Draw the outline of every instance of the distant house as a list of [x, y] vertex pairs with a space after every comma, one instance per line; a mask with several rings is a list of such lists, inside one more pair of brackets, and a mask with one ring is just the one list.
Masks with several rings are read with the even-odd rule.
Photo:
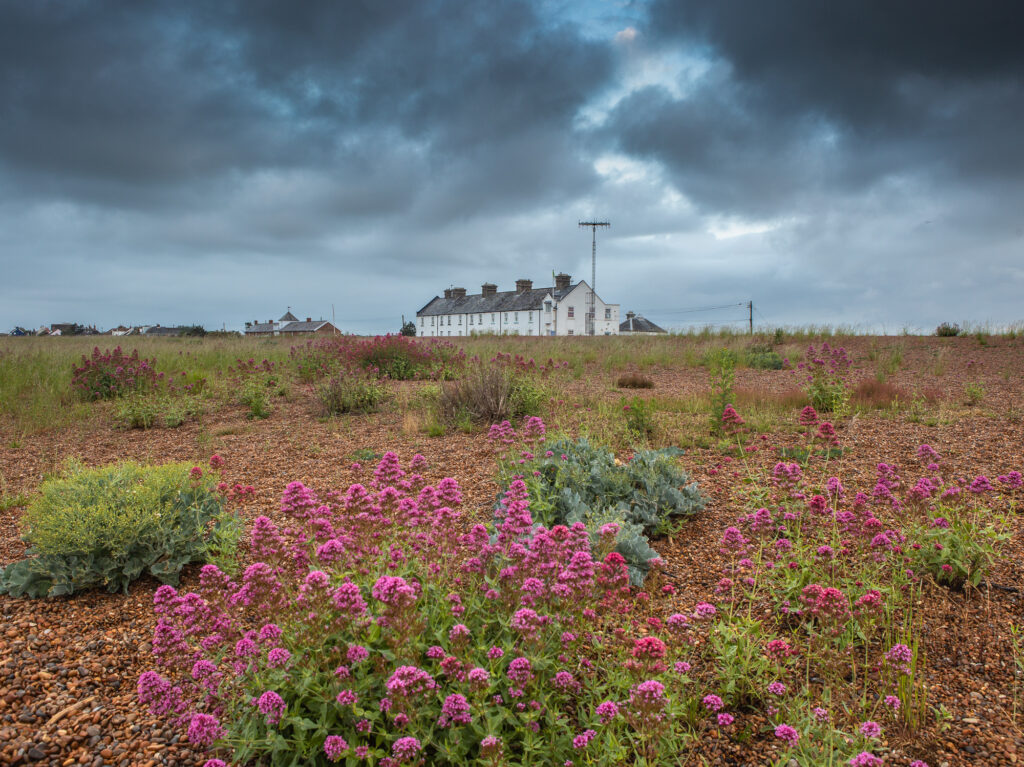
[[626, 315], [626, 320], [622, 322], [619, 328], [619, 334], [624, 335], [651, 335], [664, 334], [668, 331], [666, 331], [649, 320], [629, 310]]
[[[534, 336], [615, 335], [619, 326], [619, 304], [607, 304], [582, 280], [573, 285], [570, 275], [562, 273], [555, 277], [555, 286], [534, 288], [531, 279], [516, 280], [516, 290], [499, 292], [494, 284], [484, 283], [480, 294], [467, 295], [465, 288], [449, 288], [444, 291], [444, 298], [437, 296], [416, 313], [417, 336], [466, 336], [476, 334], [519, 335]], [[590, 305], [592, 299], [594, 303], [592, 316]]]
[[269, 320], [263, 324], [257, 321], [245, 323], [245, 335], [252, 337], [262, 337], [284, 335], [333, 335], [339, 332], [332, 323], [321, 319], [316, 321], [308, 317], [303, 323], [289, 311], [277, 321]]
[[308, 317], [304, 322], [296, 321], [289, 322], [281, 327], [279, 333], [284, 336], [307, 335], [335, 335], [339, 333], [338, 329], [329, 321], [319, 320], [315, 321]]
[[174, 337], [181, 335], [183, 331], [187, 329], [183, 327], [176, 327], [162, 326], [158, 324], [149, 327], [144, 331], [144, 335], [149, 336]]

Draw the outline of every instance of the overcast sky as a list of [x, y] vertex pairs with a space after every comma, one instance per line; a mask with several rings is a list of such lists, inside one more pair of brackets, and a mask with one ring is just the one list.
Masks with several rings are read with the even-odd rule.
[[0, 330], [55, 322], [195, 324], [240, 329], [246, 320], [277, 318], [290, 306], [299, 318], [336, 315], [343, 331], [391, 332], [447, 286], [512, 288], [520, 276], [549, 285], [553, 269], [590, 280], [590, 232], [578, 229], [579, 219], [608, 219], [613, 226], [598, 233], [598, 294], [669, 327], [741, 320], [746, 309], [684, 310], [754, 300], [757, 325], [841, 324], [888, 331], [932, 328], [942, 320], [1007, 323], [1024, 320], [1024, 3], [956, 0], [623, 2], [605, 0], [513, 2], [189, 0], [126, 2], [0, 0]]

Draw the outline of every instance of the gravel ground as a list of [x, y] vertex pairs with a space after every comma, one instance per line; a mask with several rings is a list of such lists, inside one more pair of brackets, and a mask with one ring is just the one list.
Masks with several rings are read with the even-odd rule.
[[[146, 668], [154, 619], [150, 605], [156, 582], [142, 579], [126, 595], [94, 593], [43, 601], [0, 599], [0, 765], [195, 765], [205, 761], [135, 701], [135, 681]], [[405, 460], [418, 451], [427, 457], [431, 481], [450, 475], [460, 480], [468, 507], [484, 515], [496, 492], [493, 457], [484, 436], [454, 433], [432, 440], [411, 429], [402, 411], [323, 422], [316, 420], [308, 393], [298, 393], [265, 421], [248, 422], [240, 410], [228, 408], [176, 430], [120, 431], [111, 428], [102, 404], [91, 422], [58, 432], [18, 437], [0, 423], [0, 468], [10, 494], [34, 492], [43, 477], [74, 455], [92, 466], [120, 459], [204, 461], [214, 451], [227, 459], [228, 479], [257, 486], [257, 494], [246, 515], [275, 514], [279, 495], [288, 481], [299, 480], [319, 490], [345, 487], [356, 479], [349, 466], [355, 449], [396, 450]], [[938, 424], [929, 426], [882, 412], [848, 418], [840, 427], [840, 439], [849, 452], [840, 465], [846, 486], [873, 485], [874, 467], [880, 460], [909, 467], [915, 446], [927, 441], [963, 475], [994, 475], [1022, 467], [1021, 382], [1024, 342], [998, 339], [983, 347], [975, 339], [859, 338], [847, 345], [856, 361], [855, 378], [873, 377], [877, 359], [898, 348], [904, 365], [891, 379], [904, 390], [940, 396]], [[1013, 538], [983, 590], [965, 595], [931, 588], [922, 602], [930, 706], [945, 706], [950, 719], [913, 735], [889, 732], [887, 764], [904, 765], [919, 757], [933, 766], [1017, 764], [1024, 752], [1021, 730], [1011, 719], [1014, 665], [1009, 643], [1009, 623], [1022, 621], [1022, 517], [1015, 513]], [[680, 592], [651, 608], [669, 612], [710, 598], [720, 573], [719, 537], [741, 510], [737, 492], [744, 474], [715, 449], [692, 449], [681, 460], [712, 501], [707, 511], [670, 540], [655, 541]], [[769, 763], [778, 756], [775, 744], [762, 737], [738, 745], [714, 731], [700, 743], [694, 764], [745, 765]], [[707, 372], [700, 368], [644, 371], [656, 382], [651, 396], [686, 395], [707, 390]], [[582, 379], [565, 383], [564, 397], [619, 397], [609, 386], [617, 375], [595, 365]], [[795, 386], [791, 373], [739, 370], [737, 388], [780, 393]], [[24, 549], [16, 530], [21, 508], [0, 512], [0, 564], [19, 559]], [[753, 466], [772, 466], [777, 447], [795, 443], [794, 435], [774, 434], [749, 460]], [[982, 403], [972, 409], [963, 405], [966, 383], [979, 383], [986, 390]]]

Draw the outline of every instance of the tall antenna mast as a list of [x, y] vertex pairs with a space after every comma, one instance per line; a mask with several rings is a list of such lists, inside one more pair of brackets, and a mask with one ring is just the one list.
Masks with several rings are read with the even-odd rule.
[[591, 289], [587, 299], [588, 303], [586, 325], [586, 334], [591, 336], [595, 335], [596, 287], [596, 229], [599, 227], [610, 227], [610, 222], [588, 221], [586, 222], [582, 221], [578, 223], [581, 228], [589, 226], [592, 230], [592, 276]]

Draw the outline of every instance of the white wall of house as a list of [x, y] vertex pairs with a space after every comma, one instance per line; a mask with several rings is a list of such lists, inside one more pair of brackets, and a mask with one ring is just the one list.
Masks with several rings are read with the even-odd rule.
[[[416, 318], [417, 335], [421, 337], [461, 337], [477, 334], [548, 336], [586, 335], [587, 296], [592, 292], [586, 282], [581, 282], [568, 294], [557, 302], [550, 293], [544, 297], [539, 308], [519, 311], [450, 314], [444, 315], [421, 315]], [[617, 335], [620, 323], [620, 304], [605, 303], [599, 295], [595, 295], [595, 335]]]

